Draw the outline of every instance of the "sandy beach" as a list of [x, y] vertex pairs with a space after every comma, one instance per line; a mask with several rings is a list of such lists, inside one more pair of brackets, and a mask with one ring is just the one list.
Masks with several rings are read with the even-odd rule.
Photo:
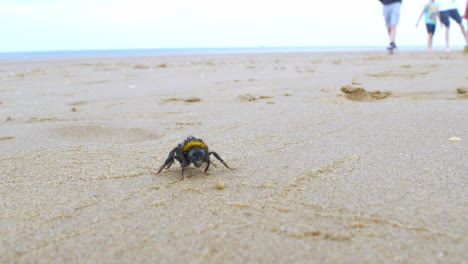
[[[251, 54], [152, 56], [18, 60], [0, 60], [0, 263], [332, 263], [465, 263], [468, 259], [468, 56], [456, 51], [451, 53], [401, 52], [391, 56], [381, 52]], [[216, 159], [206, 175], [201, 168], [187, 167], [183, 181], [179, 164], [156, 175], [170, 151], [189, 135], [200, 137], [235, 170], [228, 170]]]

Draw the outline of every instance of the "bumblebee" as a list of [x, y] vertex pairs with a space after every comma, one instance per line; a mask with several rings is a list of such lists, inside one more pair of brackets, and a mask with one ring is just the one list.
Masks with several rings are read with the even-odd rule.
[[197, 168], [201, 167], [203, 163], [208, 164], [204, 170], [205, 174], [209, 168], [211, 163], [210, 156], [213, 155], [217, 159], [227, 168], [232, 170], [220, 156], [217, 152], [209, 151], [208, 147], [202, 139], [200, 139], [190, 136], [186, 139], [171, 151], [170, 152], [167, 159], [156, 174], [158, 174], [164, 169], [169, 169], [176, 159], [180, 163], [182, 171], [181, 170], [182, 180], [184, 179], [184, 169], [192, 164]]

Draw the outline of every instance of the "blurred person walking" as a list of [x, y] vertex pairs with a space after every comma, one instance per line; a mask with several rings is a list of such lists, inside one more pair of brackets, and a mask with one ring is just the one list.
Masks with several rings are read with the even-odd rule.
[[436, 28], [437, 22], [439, 15], [438, 8], [438, 4], [434, 2], [436, 1], [434, 0], [430, 0], [429, 2], [425, 4], [421, 14], [420, 15], [416, 24], [416, 27], [418, 27], [420, 20], [424, 15], [425, 19], [426, 29], [428, 34], [428, 38], [427, 43], [428, 51], [432, 51], [432, 48], [433, 38]]
[[403, 0], [379, 0], [383, 5], [383, 13], [389, 38], [389, 45], [387, 49], [390, 54], [393, 54], [394, 50], [397, 49], [395, 42], [397, 26], [399, 22], [401, 5]]
[[464, 38], [467, 45], [468, 45], [468, 32], [466, 32], [464, 27], [462, 23], [462, 18], [458, 10], [456, 0], [440, 0], [439, 3], [440, 19], [442, 23], [445, 27], [446, 29], [445, 34], [446, 52], [450, 52], [449, 36], [450, 26], [450, 18], [452, 18], [459, 25]]

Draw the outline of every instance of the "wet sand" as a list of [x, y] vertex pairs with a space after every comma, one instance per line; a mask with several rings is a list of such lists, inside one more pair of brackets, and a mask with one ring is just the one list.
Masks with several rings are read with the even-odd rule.
[[[241, 263], [334, 262], [363, 263], [395, 262], [406, 263], [461, 263], [468, 259], [468, 103], [466, 93], [468, 87], [467, 56], [459, 52], [446, 53], [404, 52], [395, 55], [364, 53], [317, 53], [169, 56], [0, 61], [0, 263], [96, 262], [217, 263], [226, 262]], [[187, 168], [185, 180], [180, 181], [180, 168], [177, 164], [155, 176], [171, 150], [189, 135], [200, 137], [235, 170], [228, 170], [214, 158], [208, 175], [193, 167]]]

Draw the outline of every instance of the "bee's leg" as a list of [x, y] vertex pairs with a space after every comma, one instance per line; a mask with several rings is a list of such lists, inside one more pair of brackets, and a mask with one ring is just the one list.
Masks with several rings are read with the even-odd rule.
[[181, 177], [179, 181], [180, 181], [184, 180], [184, 174], [185, 166], [182, 165], [181, 168]]
[[[173, 163], [174, 161], [173, 159], [166, 167], [166, 169], [169, 169]], [[174, 155], [174, 159], [178, 161], [179, 161], [180, 164], [181, 162], [181, 161], [179, 157], [175, 156]]]
[[227, 168], [232, 170], [234, 169], [230, 168], [220, 156], [220, 155], [215, 152], [209, 152], [209, 155], [214, 155], [216, 159], [217, 159]]
[[207, 172], [209, 168], [211, 163], [208, 157], [207, 165], [204, 171], [204, 173], [209, 174]]
[[173, 158], [168, 158], [166, 161], [160, 168], [156, 174], [158, 174], [165, 168], [169, 168], [172, 164], [174, 160]]
[[172, 160], [172, 162], [171, 160], [169, 164], [167, 164], [165, 168], [168, 169], [169, 169], [174, 162], [174, 160]]
[[180, 161], [178, 157], [175, 157], [175, 153], [177, 149], [178, 148], [174, 148], [169, 154], [168, 157], [164, 163], [160, 168], [156, 174], [159, 174], [164, 168], [168, 168], [167, 169], [171, 166], [174, 161], [174, 159], [176, 159]]

